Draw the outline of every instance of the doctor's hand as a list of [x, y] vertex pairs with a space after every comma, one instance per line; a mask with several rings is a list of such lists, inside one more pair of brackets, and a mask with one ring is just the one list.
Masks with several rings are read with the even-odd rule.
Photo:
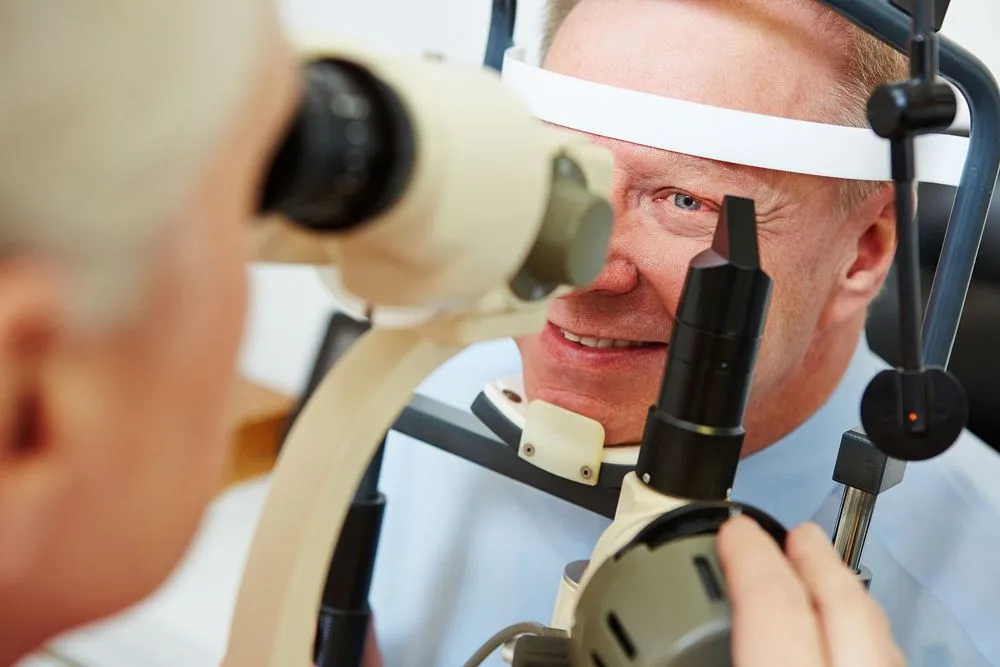
[[723, 526], [718, 537], [718, 551], [733, 609], [732, 647], [734, 667], [772, 667], [776, 665], [794, 665], [798, 667], [903, 667], [907, 662], [892, 636], [888, 619], [853, 573], [840, 561], [827, 536], [814, 523], [801, 526], [789, 534], [784, 555], [777, 543], [748, 517], [736, 517]]
[[383, 659], [378, 646], [374, 624], [374, 619], [369, 624], [362, 661], [362, 667], [384, 667]]

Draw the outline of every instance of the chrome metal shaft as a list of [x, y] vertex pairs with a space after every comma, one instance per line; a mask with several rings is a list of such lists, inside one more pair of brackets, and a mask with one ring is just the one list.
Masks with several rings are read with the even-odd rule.
[[874, 510], [876, 500], [876, 496], [867, 492], [851, 487], [846, 487], [843, 498], [834, 539], [834, 546], [844, 563], [855, 572], [859, 572], [861, 555]]

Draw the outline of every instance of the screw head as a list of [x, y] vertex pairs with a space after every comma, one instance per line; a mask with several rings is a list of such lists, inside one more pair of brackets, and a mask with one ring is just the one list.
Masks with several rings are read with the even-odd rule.
[[535, 446], [529, 443], [527, 443], [522, 447], [524, 455], [529, 457], [534, 455], [535, 451]]
[[580, 471], [581, 478], [589, 480], [592, 477], [593, 473], [592, 469], [588, 466], [583, 466]]
[[650, 473], [644, 473], [642, 477], [642, 481], [647, 484], [650, 483], [651, 478], [649, 474]]
[[521, 403], [523, 399], [520, 395], [512, 390], [508, 389], [504, 389], [502, 392], [503, 396], [509, 400], [514, 403]]

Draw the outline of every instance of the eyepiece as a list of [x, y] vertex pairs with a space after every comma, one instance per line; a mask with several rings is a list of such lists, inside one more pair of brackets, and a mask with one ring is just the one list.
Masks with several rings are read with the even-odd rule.
[[395, 203], [405, 190], [414, 164], [414, 140], [412, 128], [402, 103], [392, 91], [368, 71], [356, 64], [340, 60], [323, 60], [306, 65], [304, 92], [295, 117], [281, 146], [273, 157], [259, 207], [263, 213], [280, 212], [298, 224], [317, 231], [342, 232], [381, 214]]

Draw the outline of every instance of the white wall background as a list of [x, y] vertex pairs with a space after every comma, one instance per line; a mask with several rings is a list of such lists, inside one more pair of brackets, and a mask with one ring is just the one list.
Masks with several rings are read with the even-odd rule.
[[[492, 0], [280, 0], [290, 30], [320, 27], [351, 36], [388, 53], [417, 55], [426, 52], [437, 52], [450, 60], [473, 64], [482, 63]], [[251, 312], [241, 361], [244, 374], [287, 391], [297, 391], [303, 387], [308, 377], [311, 361], [332, 305], [322, 286], [311, 269], [276, 267], [256, 267], [251, 270]], [[953, 0], [942, 33], [972, 51], [1000, 77], [1000, 0]], [[539, 39], [544, 0], [520, 0], [516, 37], [519, 44], [535, 47]]]

